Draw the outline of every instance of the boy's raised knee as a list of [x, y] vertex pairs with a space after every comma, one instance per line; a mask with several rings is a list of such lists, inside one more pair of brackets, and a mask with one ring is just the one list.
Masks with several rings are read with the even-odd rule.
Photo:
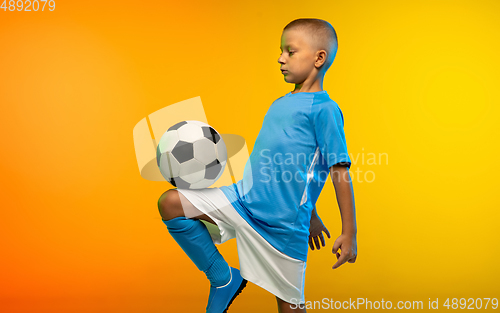
[[169, 220], [177, 217], [184, 216], [177, 189], [169, 189], [161, 195], [158, 201], [158, 206], [159, 212], [163, 220]]

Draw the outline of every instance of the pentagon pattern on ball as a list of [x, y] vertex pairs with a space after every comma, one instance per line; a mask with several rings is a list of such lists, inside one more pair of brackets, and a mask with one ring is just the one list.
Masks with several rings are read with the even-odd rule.
[[182, 141], [183, 140], [179, 141], [178, 141], [174, 148], [172, 149], [172, 153], [175, 158], [181, 163], [185, 162], [193, 158], [194, 157], [193, 144], [188, 142]]
[[215, 159], [215, 160], [206, 166], [205, 170], [205, 174], [204, 178], [207, 179], [212, 179], [212, 180], [216, 178], [220, 172], [222, 167], [221, 162], [220, 164], [219, 160]]
[[203, 136], [209, 139], [214, 143], [216, 144], [219, 141], [220, 137], [218, 133], [211, 127], [209, 126], [204, 126], [206, 127], [202, 127], [203, 132]]

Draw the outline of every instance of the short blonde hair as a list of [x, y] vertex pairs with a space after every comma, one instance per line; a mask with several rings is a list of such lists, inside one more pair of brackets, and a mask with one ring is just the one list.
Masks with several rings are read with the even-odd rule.
[[313, 18], [299, 18], [289, 23], [284, 27], [283, 31], [292, 29], [304, 31], [311, 36], [311, 42], [313, 45], [313, 49], [320, 50], [325, 50], [327, 53], [327, 59], [323, 65], [325, 73], [329, 69], [333, 62], [337, 53], [338, 43], [336, 31], [330, 23], [324, 20]]

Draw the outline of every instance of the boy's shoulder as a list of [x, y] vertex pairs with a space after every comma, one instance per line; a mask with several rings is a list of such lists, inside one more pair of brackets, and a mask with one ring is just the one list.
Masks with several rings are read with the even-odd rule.
[[311, 108], [311, 113], [318, 113], [325, 110], [332, 111], [339, 110], [340, 108], [338, 104], [332, 99], [330, 97], [327, 93], [323, 94], [317, 94], [312, 97]]
[[283, 110], [282, 105], [286, 106], [290, 103], [294, 103], [293, 110], [298, 109], [306, 113], [312, 117], [321, 114], [329, 114], [324, 111], [337, 115], [341, 115], [343, 120], [343, 115], [339, 106], [336, 101], [330, 98], [329, 94], [325, 91], [319, 93], [309, 93], [307, 92], [292, 94], [290, 92], [275, 99], [271, 105], [270, 108], [276, 105], [279, 107], [279, 110]]

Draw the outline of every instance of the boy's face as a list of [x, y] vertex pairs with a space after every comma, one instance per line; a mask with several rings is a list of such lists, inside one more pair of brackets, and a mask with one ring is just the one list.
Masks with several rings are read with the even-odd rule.
[[283, 31], [281, 39], [281, 48], [282, 52], [278, 60], [281, 65], [281, 69], [286, 82], [290, 83], [301, 84], [308, 78], [315, 67], [314, 65], [315, 61], [315, 52], [311, 46], [306, 34], [304, 31], [293, 29]]

